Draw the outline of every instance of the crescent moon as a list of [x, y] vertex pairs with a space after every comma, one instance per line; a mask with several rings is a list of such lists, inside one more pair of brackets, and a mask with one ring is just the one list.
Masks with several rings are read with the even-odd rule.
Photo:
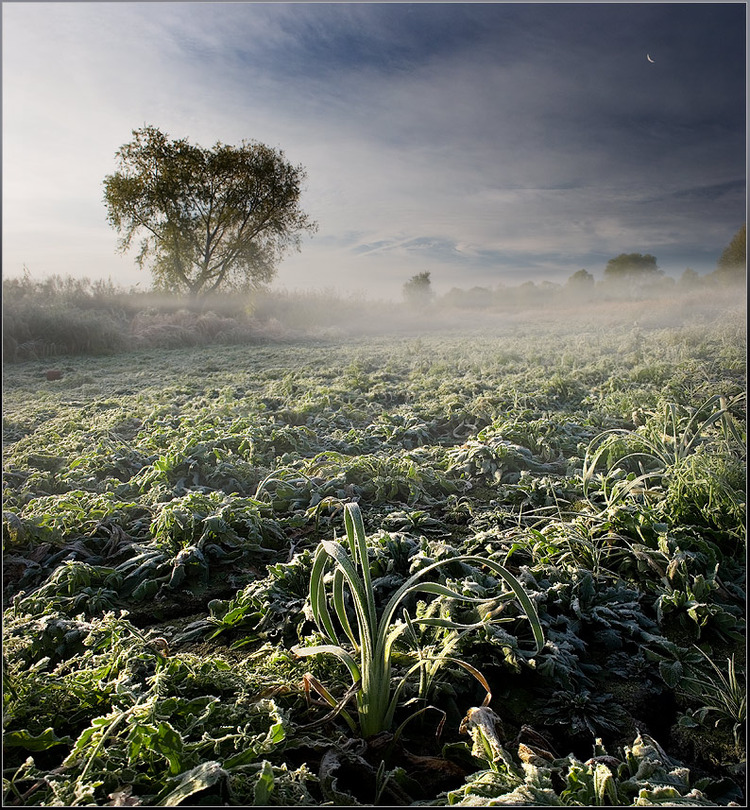
[[652, 60], [649, 54], [647, 54], [647, 60], [652, 63], [654, 63], [654, 62], [653, 58]]

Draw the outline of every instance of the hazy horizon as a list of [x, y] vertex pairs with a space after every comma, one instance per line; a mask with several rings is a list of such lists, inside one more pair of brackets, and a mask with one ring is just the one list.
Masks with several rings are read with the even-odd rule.
[[274, 287], [290, 290], [329, 289], [396, 299], [409, 277], [429, 270], [435, 292], [545, 281], [561, 284], [582, 267], [600, 281], [606, 261], [621, 253], [651, 253], [667, 275], [677, 279], [688, 266], [705, 276], [746, 218], [746, 3], [109, 3], [3, 3], [3, 267], [5, 277], [69, 275], [149, 287], [152, 277], [135, 266], [135, 253], [116, 255], [117, 234], [107, 225], [101, 181], [115, 169], [114, 152], [144, 123], [204, 146], [254, 139], [282, 149], [293, 164], [301, 163], [309, 174], [301, 205], [319, 224], [319, 232], [280, 264]]

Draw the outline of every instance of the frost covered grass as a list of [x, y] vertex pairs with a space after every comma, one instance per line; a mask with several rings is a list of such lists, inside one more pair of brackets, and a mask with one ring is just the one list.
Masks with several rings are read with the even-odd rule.
[[[744, 728], [746, 385], [744, 319], [729, 316], [670, 327], [516, 322], [485, 331], [255, 345], [199, 346], [60, 360], [61, 380], [47, 380], [44, 358], [4, 367], [4, 803], [41, 806], [95, 804], [438, 804], [725, 804], [743, 801]], [[384, 710], [371, 728], [363, 683]], [[373, 681], [363, 675], [374, 657], [380, 664]]]

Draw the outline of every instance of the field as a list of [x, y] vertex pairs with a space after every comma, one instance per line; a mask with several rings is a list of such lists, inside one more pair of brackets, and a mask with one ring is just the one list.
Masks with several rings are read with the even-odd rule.
[[[490, 329], [416, 330], [391, 336], [293, 338], [242, 345], [144, 348], [110, 356], [23, 360], [4, 367], [4, 766], [4, 805], [113, 805], [713, 805], [744, 804], [745, 718], [745, 620], [746, 355], [744, 310], [703, 317], [633, 318], [499, 319]], [[61, 379], [45, 378], [53, 361]]]

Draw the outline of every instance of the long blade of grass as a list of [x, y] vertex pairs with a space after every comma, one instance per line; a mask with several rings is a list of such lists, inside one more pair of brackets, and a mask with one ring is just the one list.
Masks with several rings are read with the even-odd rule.
[[[677, 443], [676, 409], [674, 405], [670, 405], [676, 450], [679, 446], [679, 458], [684, 458], [690, 451], [695, 441], [699, 439], [707, 428], [723, 417], [724, 412], [722, 404], [723, 395], [717, 394], [712, 396], [697, 409], [688, 421], [682, 434], [681, 441]], [[698, 420], [701, 414], [718, 403], [719, 409], [709, 416], [698, 426]]]
[[438, 561], [427, 566], [408, 579], [393, 595], [386, 606], [381, 617], [376, 643], [376, 649], [388, 650], [390, 646], [388, 642], [389, 630], [395, 611], [399, 604], [406, 595], [425, 585], [435, 585], [435, 583], [419, 583], [418, 579], [429, 571], [447, 563], [465, 563], [488, 567], [493, 571], [501, 576], [510, 587], [524, 610], [531, 625], [538, 653], [543, 647], [545, 642], [543, 632], [535, 606], [519, 582], [507, 569], [491, 560], [468, 555], [453, 558], [449, 561]]
[[[608, 443], [609, 439], [619, 435], [630, 435], [631, 431], [624, 429], [611, 429], [598, 434], [590, 443], [586, 451], [584, 458], [583, 468], [585, 481], [587, 477], [587, 472], [589, 475], [594, 472], [596, 465], [603, 454], [608, 448]], [[596, 450], [592, 449], [596, 446]]]
[[398, 727], [394, 733], [393, 738], [389, 747], [389, 752], [398, 740], [406, 727], [412, 720], [428, 711], [433, 710], [439, 712], [442, 716], [436, 732], [436, 737], [439, 737], [445, 722], [446, 714], [443, 710], [435, 706], [429, 705], [430, 706], [425, 706], [409, 715]]
[[310, 581], [310, 599], [314, 619], [320, 631], [333, 643], [338, 643], [338, 638], [330, 614], [327, 603], [324, 580], [325, 569], [328, 558], [328, 554], [323, 547], [319, 546], [314, 559]]
[[[440, 618], [435, 618], [413, 619], [413, 623], [423, 626], [438, 627], [447, 629], [464, 630], [468, 630], [479, 629], [487, 625], [491, 621], [484, 620], [473, 623], [460, 623], [450, 619]], [[494, 624], [507, 623], [513, 621], [512, 617], [501, 619], [494, 619], [490, 623]]]
[[350, 714], [345, 710], [345, 706], [356, 693], [360, 686], [360, 682], [357, 681], [349, 688], [340, 701], [337, 701], [327, 688], [310, 673], [307, 673], [304, 677], [305, 685], [306, 689], [313, 688], [327, 703], [333, 707], [333, 710], [317, 720], [300, 727], [303, 729], [309, 729], [317, 727], [333, 719], [340, 714], [347, 723], [353, 732], [357, 731], [356, 724]]
[[[393, 631], [389, 632], [395, 611], [402, 600], [420, 584], [418, 580], [428, 572], [446, 564], [446, 561], [437, 561], [427, 566], [414, 574], [397, 589], [385, 607], [381, 616], [375, 646], [383, 655], [389, 649], [394, 640], [389, 638]], [[451, 562], [456, 561], [452, 558]]]
[[429, 659], [420, 659], [407, 670], [397, 685], [389, 701], [384, 721], [388, 729], [392, 724], [396, 709], [403, 689], [408, 681], [409, 676], [418, 669], [426, 667], [429, 662]]
[[317, 645], [309, 647], [305, 647], [300, 645], [296, 645], [292, 648], [292, 652], [299, 657], [306, 657], [325, 653], [334, 655], [343, 661], [349, 671], [351, 676], [354, 681], [359, 681], [361, 676], [359, 666], [352, 656], [344, 649], [336, 645]]
[[345, 602], [344, 585], [345, 580], [343, 572], [337, 568], [334, 574], [333, 589], [333, 599], [335, 611], [345, 633], [357, 653], [360, 653], [360, 647], [357, 637], [354, 633], [349, 620]]
[[[422, 648], [420, 644], [420, 640], [408, 611], [404, 607], [402, 614], [408, 633], [409, 643], [412, 648], [415, 649], [419, 661], [424, 659]], [[419, 690], [418, 695], [425, 698], [427, 689], [428, 681], [426, 668], [421, 668], [419, 674]], [[393, 640], [389, 643], [393, 644]]]
[[515, 594], [525, 613], [531, 625], [536, 644], [536, 651], [540, 652], [545, 644], [544, 634], [534, 602], [530, 598], [518, 580], [506, 569], [494, 561], [473, 556], [468, 556], [461, 559], [470, 564], [484, 565], [500, 576]]
[[495, 600], [499, 597], [473, 597], [462, 594], [438, 583], [420, 583], [414, 586], [414, 592], [420, 592], [441, 595], [467, 602], [477, 604]]
[[355, 609], [360, 626], [362, 647], [362, 653], [365, 658], [371, 658], [373, 650], [373, 632], [376, 626], [370, 623], [367, 608], [367, 597], [364, 590], [364, 585], [351, 560], [347, 555], [345, 551], [339, 544], [326, 540], [322, 540], [321, 544], [327, 552], [339, 566], [350, 588]]
[[370, 573], [365, 530], [360, 508], [357, 503], [350, 503], [345, 506], [345, 525], [350, 546], [356, 546], [357, 554], [361, 569], [370, 627], [374, 629], [377, 625], [377, 615]]
[[722, 419], [726, 411], [722, 410], [719, 410], [706, 419], [698, 428], [695, 433], [691, 436], [689, 441], [685, 442], [687, 435], [687, 431], [683, 437], [682, 456], [687, 455], [692, 449], [695, 442], [699, 439], [706, 429], [718, 421]]
[[460, 666], [470, 673], [484, 688], [486, 690], [486, 694], [481, 706], [488, 706], [491, 701], [492, 696], [490, 687], [486, 679], [478, 669], [464, 660], [449, 656], [445, 656], [444, 660], [454, 663]]

